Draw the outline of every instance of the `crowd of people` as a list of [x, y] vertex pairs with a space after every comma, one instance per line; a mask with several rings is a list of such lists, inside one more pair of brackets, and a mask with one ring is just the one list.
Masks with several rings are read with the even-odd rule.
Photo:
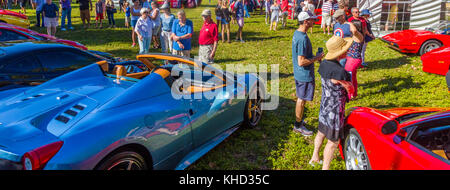
[[[365, 60], [365, 51], [368, 43], [375, 38], [371, 30], [369, 18], [371, 14], [369, 10], [361, 10], [353, 6], [350, 14], [348, 0], [326, 0], [322, 5], [322, 21], [321, 25], [324, 34], [331, 35], [330, 39], [326, 42], [327, 54], [323, 54], [323, 48], [319, 48], [315, 56], [313, 52], [313, 48], [308, 34], [312, 29], [317, 17], [313, 12], [316, 8], [312, 0], [294, 0], [293, 16], [298, 20], [299, 28], [293, 33], [292, 46], [292, 59], [297, 98], [295, 112], [296, 119], [293, 130], [305, 136], [310, 136], [314, 133], [307, 128], [303, 118], [306, 102], [313, 100], [315, 88], [315, 75], [314, 62], [321, 62], [318, 72], [321, 77], [322, 93], [319, 117], [318, 133], [314, 141], [314, 151], [310, 161], [310, 165], [323, 164], [322, 169], [328, 169], [336, 149], [343, 134], [345, 104], [356, 97], [358, 88], [357, 75], [358, 68], [367, 67]], [[191, 58], [192, 40], [194, 30], [192, 21], [187, 18], [183, 8], [174, 15], [170, 12], [170, 3], [166, 0], [162, 6], [151, 0], [133, 0], [132, 5], [126, 1], [120, 1], [120, 11], [125, 12], [125, 27], [132, 27], [131, 40], [134, 48], [138, 42], [141, 54], [148, 53], [153, 43], [153, 48], [161, 48], [162, 52]], [[207, 63], [213, 62], [218, 45], [220, 33], [222, 43], [230, 42], [230, 24], [237, 24], [238, 28], [235, 40], [245, 43], [243, 37], [244, 21], [250, 10], [254, 11], [257, 4], [261, 6], [260, 15], [265, 10], [266, 24], [270, 25], [270, 30], [276, 30], [280, 19], [284, 28], [287, 22], [289, 0], [219, 0], [214, 10], [216, 16], [214, 21], [210, 8], [202, 11], [203, 24], [198, 36], [199, 52], [198, 56], [200, 61]], [[48, 29], [49, 35], [55, 35], [58, 18], [58, 7], [49, 0], [33, 0], [36, 4], [37, 27], [41, 25], [41, 16], [42, 22]], [[96, 20], [96, 27], [102, 28], [103, 15], [107, 14], [110, 27], [115, 27], [114, 14], [117, 12], [111, 0], [98, 0], [95, 4]], [[71, 25], [71, 0], [60, 0], [60, 5], [63, 10], [61, 17], [61, 29], [74, 29]], [[80, 16], [85, 28], [90, 28], [90, 12], [94, 8], [91, 0], [78, 0], [80, 7]], [[319, 158], [319, 151], [325, 138], [329, 140], [325, 146], [323, 163]], [[65, 19], [69, 22], [66, 28]]]
[[[367, 43], [376, 38], [371, 31], [371, 26], [368, 19], [371, 15], [370, 11], [366, 9], [361, 11], [355, 7], [351, 8], [351, 15], [346, 14], [349, 8], [347, 0], [340, 0], [337, 4], [338, 10], [332, 11], [334, 6], [332, 1], [328, 0], [323, 5], [322, 9], [326, 10], [322, 15], [322, 27], [325, 35], [331, 32], [326, 33], [326, 29], [333, 28], [333, 35], [326, 43], [327, 53], [325, 56], [320, 48], [314, 57], [311, 42], [308, 36], [308, 30], [312, 27], [316, 17], [309, 10], [305, 9], [298, 15], [299, 27], [294, 33], [292, 47], [292, 57], [297, 99], [296, 107], [295, 111], [296, 115], [296, 121], [293, 130], [305, 136], [310, 136], [314, 133], [306, 127], [303, 116], [304, 108], [307, 101], [312, 101], [314, 96], [315, 80], [314, 62], [320, 62], [320, 66], [318, 72], [321, 77], [322, 91], [319, 119], [318, 132], [314, 140], [314, 151], [309, 162], [311, 165], [322, 164], [322, 169], [329, 169], [335, 151], [344, 134], [344, 122], [345, 104], [352, 99], [356, 98], [358, 86], [357, 79], [357, 69], [368, 66], [364, 61], [365, 48], [367, 47]], [[319, 159], [319, 152], [325, 138], [329, 139], [324, 149], [323, 161]]]

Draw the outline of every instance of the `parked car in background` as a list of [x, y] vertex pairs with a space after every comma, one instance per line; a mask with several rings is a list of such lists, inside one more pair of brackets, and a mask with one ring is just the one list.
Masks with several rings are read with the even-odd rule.
[[66, 44], [72, 46], [85, 50], [89, 49], [88, 48], [82, 44], [78, 42], [67, 40], [57, 38], [53, 36], [45, 35], [47, 34], [42, 34], [32, 30], [13, 25], [12, 24], [0, 23], [0, 42], [11, 41], [19, 40], [23, 40], [27, 39], [30, 40], [45, 41], [49, 41]]
[[16, 88], [33, 86], [41, 84], [51, 79], [93, 63], [104, 60], [114, 61], [84, 50], [71, 46], [55, 43], [46, 43], [39, 41], [16, 41], [14, 42], [0, 42], [0, 91]]
[[[0, 165], [1, 169], [57, 170], [80, 169], [120, 170], [169, 169], [184, 169], [190, 165], [229, 136], [243, 124], [252, 128], [258, 124], [262, 116], [262, 101], [265, 91], [255, 74], [245, 74], [232, 76], [207, 64], [196, 62], [192, 59], [168, 54], [137, 55], [137, 61], [109, 64], [103, 61], [82, 68], [22, 92], [8, 91], [0, 92]], [[205, 72], [210, 74], [191, 77]]]
[[410, 53], [422, 55], [434, 49], [444, 46], [450, 46], [450, 22], [446, 21], [439, 24], [430, 27], [424, 30], [404, 30], [396, 32], [383, 36], [381, 40], [389, 44], [390, 47], [399, 51], [403, 53]]
[[340, 149], [341, 154], [345, 162], [347, 169], [356, 170], [362, 169], [363, 170], [371, 169], [378, 170], [450, 170], [450, 108], [397, 108], [385, 110], [380, 110], [362, 107], [356, 107], [348, 110], [347, 115], [344, 134], [345, 138], [341, 140]]
[[423, 66], [423, 71], [425, 72], [437, 74], [442, 75], [444, 75], [449, 71], [450, 67], [450, 46], [446, 46], [448, 47], [443, 47], [432, 50], [421, 56], [421, 58]]
[[13, 11], [0, 9], [0, 23], [6, 23], [16, 25], [25, 28], [29, 28], [30, 24], [30, 21], [29, 21], [27, 16], [21, 13], [18, 13]]

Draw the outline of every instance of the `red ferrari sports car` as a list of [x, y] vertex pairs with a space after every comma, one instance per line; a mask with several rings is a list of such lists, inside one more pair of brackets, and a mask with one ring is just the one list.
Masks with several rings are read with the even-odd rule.
[[51, 36], [44, 34], [39, 33], [35, 31], [17, 26], [11, 24], [1, 23], [0, 24], [0, 42], [7, 41], [22, 40], [26, 40], [26, 39], [30, 40], [45, 41], [51, 41], [59, 43], [61, 43], [79, 48], [85, 50], [89, 49], [82, 44], [74, 41], [73, 41], [61, 39]]
[[403, 53], [411, 53], [418, 54], [422, 55], [434, 49], [444, 46], [450, 46], [450, 22], [443, 22], [439, 24], [426, 29], [427, 30], [404, 30], [396, 32], [383, 36], [381, 40], [389, 44], [393, 48]]
[[439, 48], [430, 51], [421, 56], [421, 58], [423, 65], [423, 71], [426, 72], [442, 75], [446, 75], [450, 68], [450, 46], [447, 46]]
[[357, 107], [347, 110], [347, 116], [344, 131], [345, 137], [341, 140], [340, 149], [341, 154], [346, 164], [346, 169], [404, 170], [429, 169], [437, 169], [450, 170], [450, 108], [398, 108], [386, 110], [379, 110], [363, 107]]

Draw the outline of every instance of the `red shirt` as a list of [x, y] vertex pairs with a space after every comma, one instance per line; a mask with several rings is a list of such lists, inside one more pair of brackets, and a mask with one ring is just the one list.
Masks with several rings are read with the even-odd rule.
[[288, 11], [288, 7], [289, 1], [287, 0], [283, 0], [281, 4], [281, 9], [284, 13], [284, 11]]
[[[359, 17], [356, 19], [360, 20], [362, 24], [363, 30], [364, 32], [364, 28], [367, 28], [367, 22], [363, 17]], [[349, 18], [348, 21], [349, 22], [350, 22], [355, 19], [357, 18], [354, 18], [353, 16]]]
[[200, 31], [199, 36], [199, 44], [202, 45], [210, 45], [219, 40], [218, 37], [218, 28], [216, 24], [212, 21], [205, 21]]

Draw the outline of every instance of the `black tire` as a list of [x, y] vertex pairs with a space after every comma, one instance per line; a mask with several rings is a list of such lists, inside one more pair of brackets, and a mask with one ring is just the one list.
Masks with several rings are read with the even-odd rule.
[[442, 43], [438, 42], [440, 41], [434, 40], [427, 40], [429, 41], [424, 42], [421, 47], [419, 51], [419, 54], [422, 55], [432, 50], [437, 48], [442, 47]]
[[244, 126], [250, 127], [253, 128], [257, 126], [262, 117], [263, 112], [262, 108], [262, 104], [263, 96], [259, 89], [257, 88], [253, 88], [248, 97], [245, 105], [244, 112]]
[[[351, 128], [345, 140], [343, 150], [344, 148], [344, 155], [346, 167], [347, 170], [371, 170], [371, 167], [369, 159], [365, 148], [362, 142], [362, 140], [358, 132], [353, 128]], [[360, 154], [359, 156], [357, 155]]]
[[146, 162], [143, 156], [142, 156], [138, 153], [131, 151], [125, 151], [110, 155], [103, 160], [96, 168], [98, 170], [148, 170], [148, 167]]

